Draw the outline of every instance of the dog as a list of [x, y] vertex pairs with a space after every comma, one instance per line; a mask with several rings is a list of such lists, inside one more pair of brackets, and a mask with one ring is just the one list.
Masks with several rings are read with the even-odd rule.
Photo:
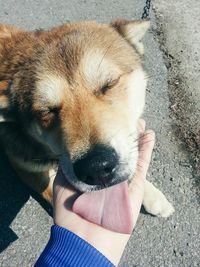
[[[52, 204], [52, 186], [59, 160], [70, 175], [67, 179], [80, 192], [87, 192], [109, 187], [134, 177], [138, 155], [138, 121], [142, 114], [145, 102], [145, 90], [147, 82], [147, 76], [143, 68], [142, 61], [144, 50], [142, 39], [151, 24], [146, 20], [117, 20], [109, 24], [102, 24], [94, 22], [87, 22], [69, 23], [47, 30], [26, 31], [10, 25], [0, 25], [0, 144], [3, 148], [12, 166], [24, 182]], [[167, 217], [173, 213], [174, 209], [161, 191], [146, 180], [143, 204], [147, 212], [156, 216]]]

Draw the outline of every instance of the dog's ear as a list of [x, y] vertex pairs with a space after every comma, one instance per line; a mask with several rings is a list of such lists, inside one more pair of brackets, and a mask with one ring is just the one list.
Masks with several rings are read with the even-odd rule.
[[9, 108], [9, 97], [8, 93], [10, 84], [10, 82], [6, 80], [4, 81], [0, 81], [0, 123], [3, 122], [13, 121], [13, 120], [10, 115]]
[[117, 20], [111, 23], [111, 26], [114, 27], [117, 32], [121, 35], [130, 43], [135, 47], [138, 52], [142, 55], [144, 54], [144, 48], [142, 43], [141, 42], [142, 39], [146, 32], [150, 26], [150, 21], [148, 20], [133, 20], [131, 21], [120, 19]]
[[[1, 53], [5, 46], [5, 44], [6, 44], [8, 40], [13, 40], [13, 38], [15, 36], [20, 33], [24, 32], [24, 31], [14, 26], [10, 25], [0, 24], [0, 63], [1, 61]], [[13, 41], [13, 45], [14, 45], [14, 41]], [[10, 43], [9, 45], [11, 45]]]
[[6, 38], [10, 38], [14, 35], [22, 32], [24, 31], [14, 26], [10, 25], [0, 24], [0, 39]]
[[[6, 80], [0, 80], [0, 123], [3, 122], [13, 121], [13, 119], [10, 114], [9, 99], [10, 81]], [[18, 34], [21, 33], [25, 32], [24, 31], [14, 26], [10, 25], [0, 24], [0, 73], [2, 69], [2, 63], [3, 58], [1, 52], [2, 54], [2, 50], [4, 51], [6, 44], [9, 43], [9, 46], [15, 45], [14, 37]], [[12, 40], [12, 42], [9, 41]]]

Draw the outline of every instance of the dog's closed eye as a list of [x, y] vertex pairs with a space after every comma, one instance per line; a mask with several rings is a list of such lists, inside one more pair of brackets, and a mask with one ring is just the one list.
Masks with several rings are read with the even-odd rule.
[[49, 128], [53, 126], [55, 122], [58, 117], [59, 112], [59, 108], [58, 107], [54, 107], [52, 108], [44, 108], [37, 111], [36, 110], [36, 115], [37, 119], [42, 127], [45, 128]]
[[100, 90], [102, 94], [106, 94], [105, 93], [116, 85], [117, 85], [118, 81], [119, 83], [120, 78], [121, 77], [118, 78], [114, 80], [107, 81], [101, 88]]

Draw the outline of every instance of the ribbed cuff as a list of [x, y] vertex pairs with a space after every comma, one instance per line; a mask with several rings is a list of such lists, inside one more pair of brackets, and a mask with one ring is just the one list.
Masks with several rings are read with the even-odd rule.
[[51, 233], [49, 241], [44, 250], [37, 261], [34, 267], [61, 267], [59, 266], [72, 267], [114, 267], [114, 265], [102, 254], [99, 251], [84, 240], [70, 231], [64, 228], [58, 226], [54, 224], [51, 229]]

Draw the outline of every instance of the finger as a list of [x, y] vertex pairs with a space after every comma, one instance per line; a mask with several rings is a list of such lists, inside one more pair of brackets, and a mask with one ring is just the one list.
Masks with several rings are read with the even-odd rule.
[[144, 119], [139, 119], [138, 124], [139, 135], [140, 134], [141, 134], [145, 131], [146, 123]]
[[155, 142], [155, 134], [152, 130], [148, 130], [144, 132], [140, 138], [139, 143], [139, 153], [137, 165], [136, 172], [135, 176], [138, 177], [138, 175], [143, 177], [144, 178], [146, 177], [147, 171], [149, 167], [150, 162], [153, 149]]
[[54, 185], [57, 186], [65, 186], [66, 180], [66, 178], [65, 178], [61, 168], [59, 165], [58, 168], [56, 176], [54, 181]]
[[141, 207], [143, 199], [144, 191], [144, 184], [151, 157], [152, 152], [155, 140], [155, 135], [153, 131], [149, 130], [147, 130], [140, 139], [139, 153], [138, 164], [135, 175], [130, 185], [129, 186], [130, 198], [132, 206], [133, 218], [133, 227], [135, 226]]
[[72, 186], [64, 174], [61, 167], [59, 165], [58, 169], [54, 182], [54, 189], [55, 191], [61, 188], [66, 189], [68, 189], [75, 192], [76, 191]]
[[75, 197], [77, 197], [77, 193], [67, 180], [62, 171], [60, 167], [59, 168], [57, 174], [54, 181], [53, 191], [54, 199], [54, 206], [55, 204], [55, 203], [59, 204], [60, 203], [61, 205], [67, 202], [67, 204], [71, 204], [67, 206], [69, 207], [70, 206], [71, 208], [72, 204], [72, 199], [74, 200]]

